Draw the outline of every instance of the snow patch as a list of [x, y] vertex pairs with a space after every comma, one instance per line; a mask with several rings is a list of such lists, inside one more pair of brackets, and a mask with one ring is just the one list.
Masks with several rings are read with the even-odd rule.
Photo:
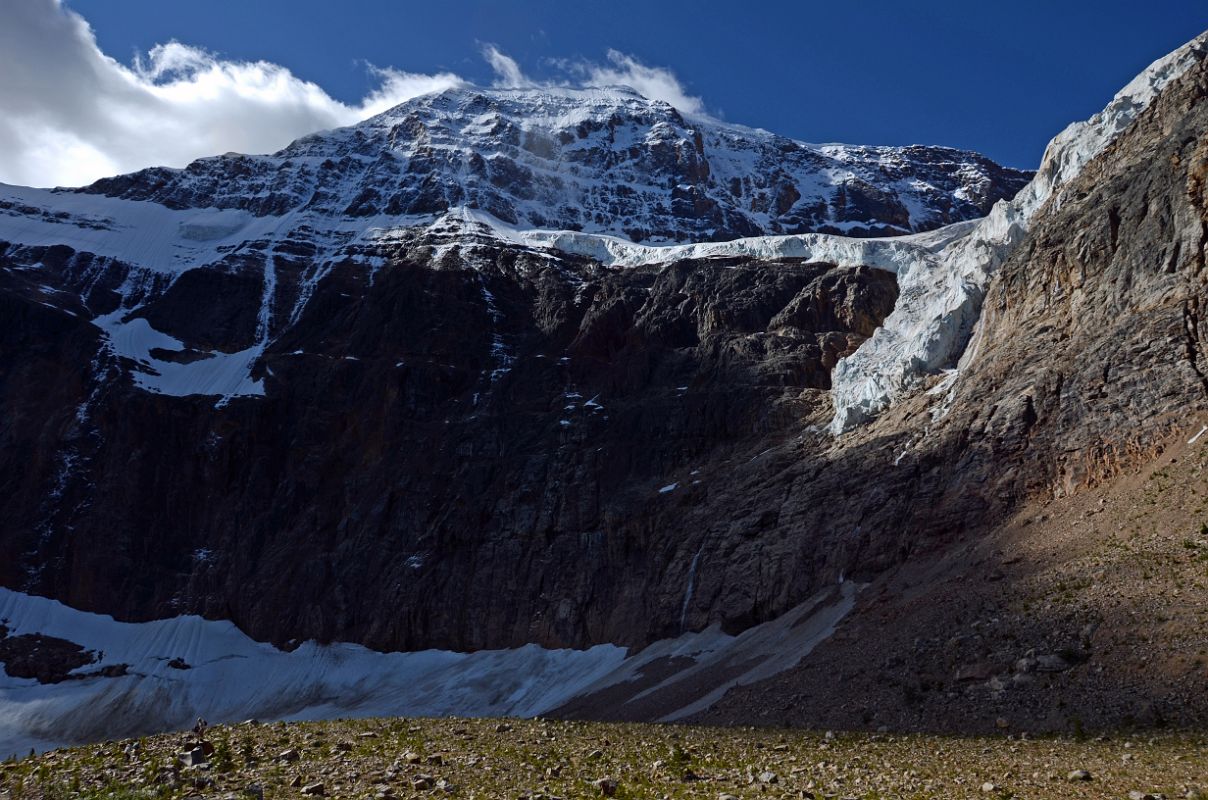
[[[68, 640], [104, 655], [87, 669], [120, 664], [129, 664], [129, 675], [115, 678], [87, 678], [49, 685], [0, 673], [0, 759], [34, 749], [169, 730], [185, 730], [199, 714], [214, 722], [233, 722], [248, 718], [297, 720], [357, 716], [533, 716], [564, 702], [617, 668], [625, 659], [626, 649], [604, 644], [585, 650], [547, 650], [531, 644], [517, 649], [460, 653], [440, 651], [380, 653], [352, 644], [319, 645], [309, 641], [290, 653], [250, 639], [230, 623], [190, 616], [145, 623], [120, 623], [107, 616], [75, 611], [55, 601], [0, 589], [0, 615], [13, 635], [38, 633]], [[188, 671], [168, 667], [168, 661], [179, 658], [192, 667]]]
[[153, 328], [144, 317], [128, 317], [129, 310], [121, 309], [95, 318], [92, 323], [106, 333], [110, 348], [115, 355], [135, 362], [132, 378], [138, 387], [151, 392], [176, 396], [215, 395], [223, 398], [264, 395], [263, 383], [250, 377], [252, 367], [262, 351], [260, 344], [235, 353], [208, 351], [189, 354], [197, 359], [185, 362], [167, 361], [153, 356], [151, 351], [157, 349], [173, 353], [185, 353], [184, 343]]

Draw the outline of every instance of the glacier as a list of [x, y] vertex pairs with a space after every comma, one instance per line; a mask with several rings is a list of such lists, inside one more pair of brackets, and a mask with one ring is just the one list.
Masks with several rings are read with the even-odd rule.
[[1204, 55], [1208, 42], [1207, 32], [1155, 62], [1117, 93], [1105, 109], [1086, 121], [1071, 124], [1049, 143], [1036, 176], [1013, 200], [997, 202], [990, 214], [935, 251], [914, 251], [919, 257], [898, 270], [900, 297], [894, 310], [856, 352], [837, 363], [832, 375], [832, 395], [835, 411], [830, 430], [837, 436], [872, 418], [919, 384], [921, 378], [953, 365], [957, 371], [946, 378], [946, 389], [953, 389], [962, 369], [975, 355], [982, 301], [992, 276], [1027, 233], [1030, 220], [1047, 203], [1061, 203], [1061, 188], [1072, 180], [1146, 109], [1163, 88], [1179, 78]]

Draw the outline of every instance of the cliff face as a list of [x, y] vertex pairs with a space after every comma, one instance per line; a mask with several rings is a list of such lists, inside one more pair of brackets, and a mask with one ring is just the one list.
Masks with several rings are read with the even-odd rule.
[[[644, 643], [716, 622], [731, 631], [773, 618], [840, 578], [871, 579], [904, 562], [922, 562], [1036, 497], [1073, 493], [1145, 458], [1206, 399], [1199, 326], [1204, 305], [1206, 82], [1202, 58], [1042, 208], [991, 279], [957, 375], [934, 374], [876, 421], [835, 438], [829, 434], [831, 372], [901, 306], [890, 263], [902, 252], [931, 253], [947, 236], [857, 244], [826, 237], [717, 251], [677, 250], [624, 267], [574, 251], [616, 254], [623, 245], [550, 247], [463, 216], [367, 233], [348, 211], [273, 218], [274, 208], [165, 208], [189, 204], [152, 173], [94, 187], [96, 193], [8, 194], [4, 213], [24, 226], [0, 252], [0, 520], [0, 584], [139, 620], [191, 611], [234, 621], [252, 636], [284, 644], [306, 638], [353, 640], [388, 649]], [[129, 231], [171, 231], [177, 238], [149, 242]]]
[[[132, 355], [117, 355], [84, 308], [111, 313], [123, 267], [51, 248], [8, 248], [6, 261], [41, 265], [4, 270], [6, 314], [14, 335], [5, 339], [5, 501], [5, 584], [53, 594], [76, 606], [142, 619], [192, 610], [234, 620], [255, 636], [281, 642], [300, 637], [355, 639], [390, 648], [504, 646], [530, 641], [573, 646], [604, 638], [635, 642], [679, 629], [682, 584], [652, 592], [696, 536], [675, 519], [756, 446], [797, 434], [800, 419], [825, 407], [830, 368], [874, 329], [897, 299], [892, 273], [872, 269], [743, 260], [685, 261], [650, 269], [607, 270], [575, 259], [548, 260], [497, 245], [468, 263], [440, 269], [404, 257], [379, 270], [371, 283], [361, 264], [337, 267], [320, 283], [296, 322], [263, 350], [254, 373], [264, 395], [180, 397], [146, 391], [122, 371], [145, 376]], [[186, 273], [144, 305], [113, 336], [134, 338], [145, 324], [189, 347], [139, 345], [159, 364], [206, 365], [209, 346], [241, 350], [254, 343], [260, 288], [243, 271]], [[285, 286], [285, 256], [277, 256], [278, 280]], [[774, 521], [750, 519], [753, 533]]]
[[950, 438], [994, 485], [993, 492], [1012, 494], [1041, 492], [1061, 496], [1115, 475], [1122, 467], [1141, 462], [1167, 426], [1186, 426], [1206, 399], [1198, 316], [1205, 301], [1204, 266], [1207, 223], [1203, 190], [1208, 122], [1206, 70], [1203, 58], [1037, 214], [1027, 238], [1015, 249], [989, 285], [979, 326], [962, 361], [961, 374], [944, 400], [946, 413], [936, 424], [936, 436]]

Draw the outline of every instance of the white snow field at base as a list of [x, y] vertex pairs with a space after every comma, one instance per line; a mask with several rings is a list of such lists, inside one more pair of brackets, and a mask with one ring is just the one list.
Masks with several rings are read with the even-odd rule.
[[[357, 645], [305, 643], [290, 653], [250, 639], [231, 623], [188, 616], [142, 623], [121, 623], [108, 616], [78, 611], [52, 600], [0, 588], [0, 620], [13, 636], [36, 634], [68, 640], [98, 654], [98, 661], [75, 670], [82, 674], [107, 666], [128, 664], [128, 674], [120, 677], [85, 677], [48, 685], [0, 672], [0, 759], [55, 747], [190, 728], [198, 715], [212, 723], [381, 716], [538, 716], [586, 694], [639, 678], [642, 666], [667, 655], [691, 658], [696, 664], [647, 692], [696, 678], [709, 667], [743, 665], [744, 673], [720, 686], [703, 686], [691, 705], [668, 716], [677, 718], [707, 707], [733, 685], [765, 678], [797, 664], [853, 606], [855, 587], [847, 583], [832, 604], [832, 592], [821, 593], [781, 617], [732, 637], [715, 627], [653, 644], [631, 657], [627, 649], [606, 643], [584, 650], [550, 650], [531, 644], [515, 649], [461, 653], [435, 650], [385, 654]], [[168, 665], [179, 658], [189, 669]]]
[[[342, 716], [535, 715], [572, 697], [579, 688], [595, 682], [624, 661], [625, 649], [605, 644], [585, 651], [543, 649], [535, 645], [504, 651], [483, 651], [470, 654], [436, 651], [383, 654], [352, 644], [318, 645], [309, 641], [290, 653], [250, 639], [230, 623], [189, 616], [144, 623], [123, 623], [106, 616], [75, 611], [55, 601], [0, 589], [0, 617], [14, 635], [34, 633], [65, 639], [103, 654], [103, 660], [80, 669], [87, 672], [106, 665], [129, 664], [129, 676], [114, 678], [89, 678], [48, 685], [0, 674], [0, 758], [34, 748], [186, 728], [200, 715], [215, 723], [247, 719], [315, 719]], [[177, 657], [192, 668], [182, 670], [167, 665]]]

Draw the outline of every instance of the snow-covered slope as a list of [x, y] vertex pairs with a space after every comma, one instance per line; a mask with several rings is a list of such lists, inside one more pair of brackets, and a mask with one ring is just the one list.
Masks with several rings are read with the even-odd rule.
[[512, 225], [611, 234], [641, 242], [711, 241], [781, 233], [826, 232], [861, 236], [902, 234], [982, 216], [998, 198], [1010, 197], [1027, 181], [1028, 173], [999, 166], [979, 154], [940, 147], [878, 147], [806, 144], [768, 133], [700, 118], [686, 118], [665, 102], [648, 100], [630, 89], [480, 89], [469, 87], [419, 97], [353, 127], [311, 135], [270, 156], [229, 155], [197, 161], [184, 170], [155, 169], [101, 181], [84, 191], [159, 202], [174, 208], [239, 208], [263, 217], [303, 208], [325, 217], [415, 216], [430, 219], [456, 206], [480, 209]]
[[831, 430], [840, 434], [883, 410], [924, 375], [975, 356], [976, 348], [965, 349], [979, 319], [982, 301], [991, 276], [1026, 234], [1032, 217], [1048, 203], [1061, 204], [1061, 188], [1074, 178], [1145, 110], [1163, 88], [1179, 78], [1208, 52], [1208, 32], [1155, 62], [1120, 91], [1103, 111], [1083, 122], [1071, 124], [1050, 142], [1035, 178], [1014, 199], [998, 203], [988, 217], [967, 229], [938, 251], [916, 251], [917, 259], [899, 269], [900, 302], [881, 328], [852, 355], [838, 363], [833, 374], [833, 398], [836, 411]]
[[[674, 108], [624, 89], [451, 90], [418, 98], [353, 127], [311, 135], [270, 156], [230, 155], [201, 160], [182, 170], [156, 169], [105, 180], [81, 190], [44, 191], [0, 186], [0, 242], [32, 247], [59, 245], [120, 261], [130, 267], [118, 308], [96, 319], [118, 354], [143, 367], [135, 382], [148, 391], [228, 397], [263, 393], [251, 372], [270, 341], [298, 318], [317, 284], [336, 262], [363, 261], [371, 270], [418, 242], [436, 264], [448, 250], [463, 251], [476, 240], [503, 241], [539, 251], [579, 255], [616, 267], [712, 256], [791, 258], [882, 268], [899, 274], [902, 301], [875, 337], [834, 369], [835, 432], [867, 420], [928, 372], [954, 365], [976, 322], [988, 277], [1024, 234], [1030, 217], [1195, 59], [1202, 37], [1152, 65], [1095, 118], [1072, 126], [1054, 139], [1035, 178], [1009, 203], [1027, 176], [970, 153], [930, 147], [881, 148], [804, 144], [760, 131], [680, 115]], [[198, 359], [174, 357], [188, 348], [137, 317], [151, 284], [203, 265], [229, 269], [258, 260], [264, 289], [256, 338], [234, 351], [205, 350]], [[309, 261], [286, 308], [279, 307], [276, 249], [305, 254]], [[990, 217], [972, 223], [997, 200]]]
[[[749, 237], [720, 242], [676, 244], [639, 244], [623, 237], [554, 229], [529, 229], [505, 223], [485, 211], [459, 207], [432, 217], [377, 214], [369, 217], [327, 216], [307, 207], [259, 216], [239, 208], [172, 208], [159, 202], [0, 185], [0, 245], [13, 263], [32, 262], [24, 269], [37, 270], [39, 253], [46, 248], [67, 248], [96, 258], [79, 278], [85, 295], [106, 271], [124, 276], [114, 290], [120, 298], [116, 308], [106, 308], [91, 320], [106, 333], [112, 353], [131, 366], [135, 384], [148, 391], [178, 396], [209, 395], [221, 402], [232, 397], [263, 395], [262, 384], [251, 376], [266, 347], [298, 320], [318, 285], [336, 264], [361, 263], [370, 276], [390, 258], [410, 254], [438, 267], [449, 253], [458, 254], [455, 264], [475, 264], [475, 252], [505, 246], [518, 247], [555, 262], [565, 255], [582, 256], [614, 268], [666, 263], [679, 259], [738, 256], [760, 259], [790, 258], [852, 266], [865, 265], [896, 272], [963, 233], [971, 221], [907, 236], [859, 238], [820, 233]], [[194, 347], [157, 328], [141, 316], [146, 306], [188, 271], [201, 268], [227, 272], [253, 270], [262, 286], [256, 336], [233, 350]], [[290, 294], [281, 289], [278, 275], [286, 262], [301, 274], [290, 274]]]

